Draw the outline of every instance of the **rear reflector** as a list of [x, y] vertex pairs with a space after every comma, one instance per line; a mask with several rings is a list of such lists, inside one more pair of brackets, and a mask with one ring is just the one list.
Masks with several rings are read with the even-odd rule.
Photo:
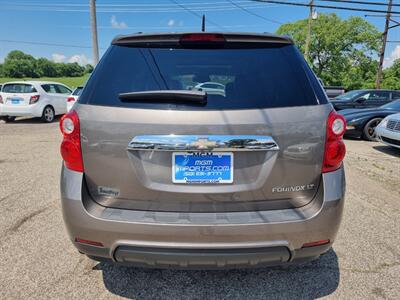
[[100, 242], [93, 241], [79, 238], [77, 238], [79, 237], [75, 238], [75, 242], [83, 244], [92, 245], [90, 246], [104, 247], [104, 245]]
[[312, 242], [307, 243], [303, 244], [302, 248], [312, 247], [317, 246], [325, 245], [330, 243], [330, 240], [328, 239], [324, 240], [323, 240]]
[[181, 36], [180, 41], [181, 43], [190, 42], [188, 43], [195, 42], [214, 42], [212, 43], [217, 42], [221, 43], [225, 42], [225, 37], [221, 34], [200, 33], [199, 33], [194, 33], [196, 34], [185, 34]]

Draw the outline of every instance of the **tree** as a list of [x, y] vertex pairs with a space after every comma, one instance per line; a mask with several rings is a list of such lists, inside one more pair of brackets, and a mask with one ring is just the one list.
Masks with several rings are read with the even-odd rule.
[[[374, 58], [378, 53], [380, 38], [380, 34], [376, 27], [359, 17], [351, 17], [345, 20], [340, 19], [335, 13], [331, 14], [320, 14], [316, 20], [313, 19], [311, 40], [309, 53], [312, 70], [328, 85], [342, 85], [350, 89], [361, 88], [373, 81], [376, 69], [376, 63]], [[301, 51], [304, 52], [307, 32], [307, 18], [293, 23], [284, 24], [278, 29], [277, 33], [291, 36]]]
[[81, 66], [77, 63], [56, 63], [45, 58], [39, 58], [37, 59], [30, 55], [18, 50], [15, 50], [8, 53], [3, 65], [0, 65], [0, 76], [12, 77], [16, 78], [31, 77], [35, 78], [40, 77], [60, 77], [64, 76], [69, 77], [76, 77], [83, 76], [87, 72], [93, 70], [93, 67], [89, 65], [85, 66]]
[[384, 69], [383, 74], [382, 88], [400, 90], [400, 59], [396, 59], [398, 60], [395, 60], [392, 66], [388, 68]]
[[89, 74], [93, 72], [94, 69], [93, 65], [89, 64], [88, 63], [85, 67], [85, 73]]
[[40, 58], [36, 60], [36, 70], [40, 76], [41, 77], [55, 77], [57, 76], [56, 63], [53, 62], [45, 58]]
[[30, 55], [24, 53], [21, 51], [15, 50], [10, 52], [9, 52], [4, 61], [3, 68], [3, 72], [5, 76], [10, 77], [20, 78], [25, 77], [31, 77], [35, 78], [40, 76], [36, 70], [36, 61], [34, 57]]
[[76, 63], [77, 62], [73, 63], [64, 64], [63, 71], [64, 69], [63, 76], [74, 77], [82, 76], [84, 74], [85, 70], [85, 68]]
[[16, 78], [31, 77], [35, 78], [39, 77], [38, 75], [35, 71], [35, 66], [33, 61], [25, 60], [10, 59], [6, 59], [3, 66], [3, 72], [6, 77], [12, 77]]
[[6, 58], [7, 59], [14, 60], [25, 60], [34, 61], [35, 59], [34, 57], [19, 50], [14, 50], [10, 52], [9, 52]]

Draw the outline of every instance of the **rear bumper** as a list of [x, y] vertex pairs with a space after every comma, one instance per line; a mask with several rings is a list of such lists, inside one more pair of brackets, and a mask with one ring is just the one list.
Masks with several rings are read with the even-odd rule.
[[0, 104], [0, 116], [13, 116], [18, 117], [22, 116], [31, 117], [41, 117], [43, 112], [43, 105], [41, 105], [38, 101], [38, 103], [30, 105], [12, 105]]
[[[155, 267], [202, 268], [232, 268], [282, 264], [315, 258], [330, 249], [331, 243], [322, 246], [302, 248], [304, 243], [328, 239], [332, 242], [335, 238], [341, 219], [343, 207], [345, 185], [343, 168], [323, 175], [322, 183], [315, 199], [302, 208], [251, 212], [201, 213], [147, 212], [106, 208], [94, 202], [86, 192], [83, 175], [63, 168], [61, 180], [61, 195], [64, 220], [71, 239], [78, 250], [90, 256], [109, 259], [119, 263]], [[103, 247], [92, 246], [75, 242], [76, 237], [83, 239], [101, 242]]]

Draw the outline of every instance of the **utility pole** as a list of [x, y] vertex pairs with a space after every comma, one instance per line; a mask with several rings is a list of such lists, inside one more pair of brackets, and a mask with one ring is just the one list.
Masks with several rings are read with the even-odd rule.
[[310, 0], [309, 6], [310, 12], [309, 10], [308, 23], [308, 28], [306, 40], [305, 49], [305, 54], [304, 52], [305, 58], [308, 62], [309, 60], [309, 51], [311, 39], [312, 20], [313, 18], [313, 10], [314, 0]]
[[388, 8], [386, 16], [385, 27], [384, 31], [382, 35], [382, 45], [380, 53], [380, 58], [377, 72], [375, 85], [376, 89], [380, 89], [381, 85], [382, 75], [382, 71], [384, 59], [388, 33], [391, 19], [392, 1], [393, 0], [389, 0], [388, 4]]
[[89, 0], [90, 4], [90, 9], [91, 25], [92, 37], [92, 41], [93, 55], [94, 65], [98, 65], [97, 64], [99, 60], [98, 39], [97, 36], [97, 29], [96, 10], [96, 6], [95, 1], [97, 0]]

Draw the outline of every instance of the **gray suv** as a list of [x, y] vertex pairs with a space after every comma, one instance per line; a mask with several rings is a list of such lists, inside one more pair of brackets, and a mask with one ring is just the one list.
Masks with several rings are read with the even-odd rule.
[[[118, 263], [159, 268], [233, 268], [283, 264], [311, 260], [330, 249], [338, 230], [342, 214], [345, 189], [345, 179], [342, 161], [346, 152], [342, 138], [345, 128], [345, 120], [334, 111], [317, 79], [289, 38], [266, 34], [214, 33], [176, 33], [172, 34], [139, 34], [116, 37], [93, 73], [73, 109], [61, 119], [63, 165], [61, 179], [61, 197], [64, 220], [71, 240], [79, 251], [94, 259], [111, 260]], [[204, 83], [214, 83], [220, 87], [215, 91], [195, 88]]]

